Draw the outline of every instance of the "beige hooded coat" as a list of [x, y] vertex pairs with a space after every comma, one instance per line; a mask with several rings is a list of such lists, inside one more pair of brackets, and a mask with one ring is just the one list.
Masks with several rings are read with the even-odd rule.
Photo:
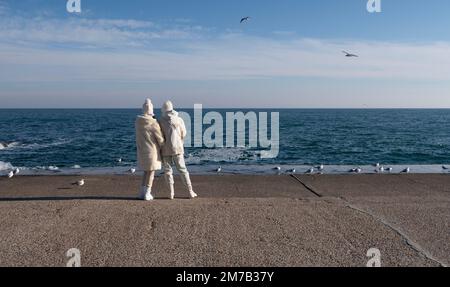
[[163, 115], [160, 121], [160, 125], [164, 136], [166, 140], [164, 145], [162, 148], [162, 155], [165, 156], [184, 155], [184, 139], [186, 136], [186, 130], [184, 122], [181, 117], [179, 117], [177, 112], [173, 111], [168, 111], [170, 112], [163, 111]]
[[161, 129], [156, 119], [149, 115], [142, 115], [137, 117], [135, 124], [136, 132], [136, 139], [137, 153], [138, 165], [141, 170], [146, 171], [152, 171], [161, 169], [161, 154], [160, 152], [161, 148], [164, 144], [164, 138], [162, 134]]

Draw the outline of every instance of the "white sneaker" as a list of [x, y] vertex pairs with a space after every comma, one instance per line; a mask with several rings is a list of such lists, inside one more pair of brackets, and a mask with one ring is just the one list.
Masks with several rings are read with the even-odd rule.
[[151, 189], [146, 187], [144, 188], [145, 194], [143, 199], [146, 201], [151, 201], [155, 198], [151, 195]]
[[191, 191], [190, 194], [190, 198], [192, 199], [198, 197], [198, 196], [195, 192]]

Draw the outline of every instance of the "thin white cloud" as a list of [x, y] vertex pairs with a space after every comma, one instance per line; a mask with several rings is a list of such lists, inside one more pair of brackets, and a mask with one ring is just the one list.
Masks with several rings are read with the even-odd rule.
[[[35, 18], [30, 20], [14, 17], [0, 19], [0, 82], [110, 81], [140, 82], [174, 80], [219, 80], [287, 77], [311, 77], [389, 79], [450, 80], [450, 43], [402, 43], [338, 40], [306, 39], [291, 37], [284, 37], [280, 40], [229, 33], [212, 37], [207, 29], [199, 26], [179, 25], [171, 27], [164, 27], [149, 21], [70, 18], [66, 20]], [[345, 50], [359, 54], [361, 58], [346, 58], [340, 51]]]
[[202, 29], [200, 26], [178, 25], [174, 27], [162, 27], [149, 21], [141, 21], [130, 19], [91, 19], [72, 17], [65, 19], [57, 19], [45, 17], [25, 18], [17, 16], [5, 17], [0, 19], [0, 42], [3, 42], [32, 45], [41, 45], [64, 44], [74, 47], [83, 47], [88, 46], [102, 48], [120, 48], [139, 45], [143, 46], [151, 44], [149, 41], [157, 39], [164, 40], [173, 40], [197, 38]]

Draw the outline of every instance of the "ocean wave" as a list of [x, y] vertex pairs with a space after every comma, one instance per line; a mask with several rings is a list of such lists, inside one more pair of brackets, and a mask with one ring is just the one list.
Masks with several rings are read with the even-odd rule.
[[47, 143], [36, 143], [21, 145], [20, 148], [25, 149], [37, 150], [38, 149], [48, 148], [58, 146], [69, 144], [72, 140], [71, 140], [64, 139], [53, 142]]
[[[410, 167], [410, 174], [450, 174], [450, 166], [434, 165], [393, 165], [385, 166], [391, 168], [382, 172], [372, 165], [356, 166], [358, 165], [325, 165], [323, 170], [320, 171], [316, 168], [313, 173], [317, 175], [324, 174], [346, 174], [356, 176], [367, 174], [382, 174], [386, 175], [405, 174], [404, 169]], [[285, 165], [257, 164], [251, 163], [247, 164], [221, 163], [222, 168], [221, 173], [226, 174], [259, 175], [291, 175], [295, 169], [295, 174], [310, 174], [311, 165]], [[121, 175], [130, 175], [130, 167], [126, 166], [106, 167], [84, 167], [79, 169], [67, 168], [60, 168], [53, 166], [39, 166], [31, 168], [21, 167], [21, 175]], [[210, 164], [192, 165], [188, 167], [190, 173], [194, 175], [217, 175], [217, 164], [211, 163]], [[0, 162], [2, 164], [10, 170], [12, 169], [12, 165]], [[361, 173], [351, 172], [356, 167], [361, 169]], [[139, 170], [137, 175], [143, 174]], [[161, 170], [158, 174], [164, 174]], [[5, 174], [3, 170], [0, 174]]]
[[259, 155], [259, 151], [248, 149], [250, 148], [215, 148], [211, 149], [202, 149], [193, 151], [187, 154], [186, 163], [191, 165], [196, 164], [201, 164], [205, 162], [229, 163], [233, 163], [239, 161], [248, 161], [257, 160]]
[[10, 170], [14, 168], [12, 164], [8, 162], [6, 162], [0, 161], [0, 171]]
[[52, 165], [48, 166], [40, 166], [33, 168], [36, 169], [40, 170], [55, 171], [59, 171], [59, 167]]
[[20, 146], [20, 143], [18, 142], [13, 142], [9, 143], [5, 142], [0, 142], [0, 150], [4, 150], [11, 149], [15, 147]]
[[73, 140], [63, 139], [62, 140], [58, 140], [53, 142], [45, 143], [36, 143], [38, 142], [30, 143], [15, 142], [7, 143], [3, 143], [5, 142], [0, 143], [0, 150], [37, 150], [47, 148], [64, 145], [69, 144]]

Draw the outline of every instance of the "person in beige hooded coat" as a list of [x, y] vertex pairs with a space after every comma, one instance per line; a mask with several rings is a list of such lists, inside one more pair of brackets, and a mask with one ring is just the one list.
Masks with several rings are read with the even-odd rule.
[[161, 170], [161, 148], [164, 144], [164, 138], [160, 126], [154, 117], [153, 106], [151, 100], [147, 99], [143, 106], [143, 113], [144, 114], [137, 116], [135, 124], [138, 167], [144, 171], [144, 175], [140, 192], [140, 198], [147, 201], [153, 200], [152, 189], [153, 182], [156, 170]]
[[166, 142], [162, 148], [163, 164], [166, 182], [170, 192], [170, 199], [174, 199], [174, 183], [172, 166], [174, 164], [180, 174], [182, 181], [186, 189], [189, 194], [190, 198], [194, 198], [198, 196], [193, 190], [188, 170], [187, 170], [184, 159], [184, 139], [186, 136], [186, 130], [184, 122], [178, 115], [178, 113], [174, 110], [173, 105], [169, 100], [162, 106], [161, 110], [162, 116], [160, 120], [160, 125]]

